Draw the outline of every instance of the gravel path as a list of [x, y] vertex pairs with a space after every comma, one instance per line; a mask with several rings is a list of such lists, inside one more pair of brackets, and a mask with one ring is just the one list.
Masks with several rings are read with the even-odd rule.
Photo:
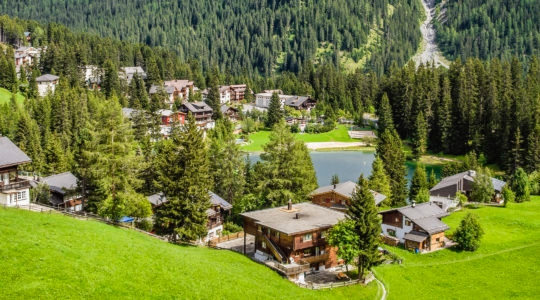
[[421, 53], [417, 53], [413, 58], [417, 65], [421, 63], [425, 64], [434, 61], [436, 66], [442, 66], [448, 69], [448, 66], [437, 47], [436, 40], [436, 33], [431, 22], [433, 18], [434, 12], [434, 0], [422, 0], [423, 7], [426, 13], [426, 20], [422, 24], [420, 29], [423, 37], [424, 46]]
[[332, 148], [341, 148], [352, 147], [365, 146], [365, 143], [361, 142], [308, 142], [310, 143], [306, 143], [307, 148], [311, 150], [323, 149]]

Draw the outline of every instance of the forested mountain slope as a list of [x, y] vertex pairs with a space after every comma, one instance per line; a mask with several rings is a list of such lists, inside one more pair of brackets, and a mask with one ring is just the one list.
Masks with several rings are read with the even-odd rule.
[[382, 73], [394, 60], [401, 66], [414, 54], [420, 40], [419, 23], [421, 8], [419, 1], [382, 0], [378, 1], [360, 0], [306, 1], [274, 0], [239, 0], [233, 1], [189, 0], [185, 1], [159, 0], [108, 0], [100, 1], [78, 0], [22, 0], [18, 1], [0, 1], [0, 13], [45, 23], [57, 22], [76, 30], [117, 38], [129, 42], [140, 42], [152, 46], [163, 46], [176, 49], [181, 59], [198, 58], [205, 70], [214, 65], [237, 74], [245, 71], [268, 75], [276, 70], [299, 71], [305, 62], [331, 61], [338, 67], [339, 62], [365, 60], [367, 65]]
[[518, 1], [502, 0], [470, 0], [454, 1], [442, 1], [438, 10], [439, 14], [436, 26], [439, 46], [441, 50], [451, 58], [460, 58], [464, 61], [468, 57], [472, 56], [487, 60], [497, 58], [508, 60], [513, 56], [519, 57], [522, 62], [526, 62], [526, 56], [539, 55], [540, 41], [540, 2], [536, 0], [524, 0]]

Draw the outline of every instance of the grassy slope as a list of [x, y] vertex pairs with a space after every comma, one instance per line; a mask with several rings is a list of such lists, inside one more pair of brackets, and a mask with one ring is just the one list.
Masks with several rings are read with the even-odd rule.
[[[6, 89], [2, 88], [0, 88], [0, 105], [2, 105], [6, 103], [9, 103], [12, 95], [12, 93]], [[24, 102], [24, 95], [23, 97], [20, 93], [18, 94], [17, 95], [17, 101], [20, 105], [21, 104]]]
[[55, 299], [78, 298], [134, 298], [225, 299], [332, 299], [342, 299], [356, 296], [374, 300], [378, 291], [375, 282], [367, 287], [355, 286], [335, 290], [313, 291], [299, 288], [264, 266], [260, 265], [237, 253], [201, 248], [175, 246], [132, 231], [117, 228], [92, 221], [82, 221], [59, 215], [0, 208], [0, 259], [2, 268], [0, 284], [0, 298], [11, 299], [27, 299], [42, 298]]
[[[306, 142], [356, 142], [360, 140], [350, 138], [348, 134], [348, 127], [344, 125], [338, 125], [338, 128], [329, 132], [317, 134], [295, 134], [296, 139]], [[262, 146], [268, 142], [270, 131], [260, 131], [255, 133], [250, 134], [249, 137], [251, 143], [247, 145], [241, 147], [241, 150], [250, 152], [254, 152], [263, 151]]]
[[540, 287], [537, 283], [540, 273], [540, 197], [534, 197], [532, 202], [520, 204], [511, 204], [506, 208], [487, 207], [455, 213], [444, 219], [453, 232], [467, 211], [471, 211], [479, 216], [482, 225], [486, 233], [482, 240], [480, 248], [475, 252], [458, 252], [450, 250], [438, 251], [430, 254], [418, 255], [399, 249], [390, 249], [404, 259], [403, 265], [384, 265], [376, 268], [377, 273], [381, 276], [389, 289], [389, 299], [481, 299], [536, 298], [540, 292]]

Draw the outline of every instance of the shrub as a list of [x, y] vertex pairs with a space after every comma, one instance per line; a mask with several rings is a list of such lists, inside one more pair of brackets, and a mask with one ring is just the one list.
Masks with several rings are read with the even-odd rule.
[[225, 222], [223, 225], [223, 235], [227, 235], [233, 233], [239, 232], [243, 230], [244, 229], [240, 226], [232, 222]]
[[504, 204], [505, 208], [507, 204], [509, 202], [514, 202], [515, 200], [515, 195], [514, 193], [509, 187], [505, 186], [502, 191], [502, 196], [504, 200]]
[[153, 225], [151, 221], [147, 219], [142, 219], [142, 220], [135, 222], [135, 227], [142, 230], [149, 232], [151, 232], [153, 228]]
[[475, 251], [480, 245], [480, 240], [484, 232], [476, 215], [468, 213], [462, 220], [459, 226], [456, 230], [453, 236], [454, 237], [454, 241], [458, 243], [458, 248], [462, 250], [471, 251]]

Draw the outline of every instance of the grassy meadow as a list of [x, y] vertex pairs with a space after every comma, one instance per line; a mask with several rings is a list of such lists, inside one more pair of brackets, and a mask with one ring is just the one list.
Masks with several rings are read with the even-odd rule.
[[[6, 103], [10, 103], [12, 95], [12, 93], [6, 89], [2, 88], [0, 88], [0, 105], [2, 105]], [[24, 96], [22, 96], [19, 92], [17, 95], [17, 102], [18, 104], [22, 104], [24, 101]]]
[[93, 221], [76, 220], [59, 214], [39, 213], [14, 209], [0, 208], [0, 260], [2, 268], [0, 284], [0, 299], [78, 299], [82, 298], [103, 299], [145, 299], [150, 298], [209, 299], [345, 299], [353, 296], [365, 299], [376, 299], [379, 291], [375, 282], [367, 286], [354, 286], [338, 289], [318, 291], [303, 289], [284, 279], [275, 272], [239, 254], [230, 251], [172, 245], [137, 232], [119, 228]]
[[[357, 142], [360, 140], [350, 138], [348, 134], [348, 127], [345, 125], [338, 125], [337, 128], [329, 132], [315, 134], [301, 133], [294, 134], [295, 138], [302, 141], [306, 142]], [[268, 142], [271, 131], [264, 130], [253, 133], [252, 132], [249, 136], [250, 143], [241, 147], [241, 150], [248, 152], [263, 152], [263, 146]]]
[[467, 212], [471, 212], [479, 216], [481, 224], [485, 232], [480, 248], [474, 252], [460, 252], [453, 250], [442, 250], [427, 254], [415, 254], [398, 248], [386, 247], [403, 259], [402, 265], [382, 265], [375, 268], [376, 272], [389, 290], [389, 299], [507, 299], [511, 298], [522, 299], [536, 299], [540, 293], [538, 282], [540, 272], [540, 197], [536, 196], [533, 201], [520, 204], [510, 203], [507, 208], [495, 207], [484, 207], [456, 212], [442, 220], [452, 228], [447, 233], [453, 233]]
[[[2, 279], [0, 283], [0, 294], [4, 299], [127, 298], [233, 299], [380, 299], [381, 292], [375, 282], [365, 287], [359, 285], [318, 291], [300, 288], [269, 269], [239, 254], [230, 251], [172, 245], [136, 232], [91, 221], [78, 220], [57, 214], [29, 212], [23, 210], [0, 208], [0, 260], [2, 264]], [[443, 219], [451, 228], [449, 235], [455, 230], [466, 212], [473, 212], [478, 215], [485, 232], [480, 248], [475, 252], [459, 252], [447, 249], [427, 254], [415, 254], [398, 248], [388, 247], [404, 260], [401, 265], [381, 265], [374, 269], [387, 288], [389, 299], [535, 299], [540, 293], [538, 282], [540, 269], [540, 197], [533, 197], [533, 201], [521, 204], [510, 203], [507, 208], [485, 207], [457, 212]]]

